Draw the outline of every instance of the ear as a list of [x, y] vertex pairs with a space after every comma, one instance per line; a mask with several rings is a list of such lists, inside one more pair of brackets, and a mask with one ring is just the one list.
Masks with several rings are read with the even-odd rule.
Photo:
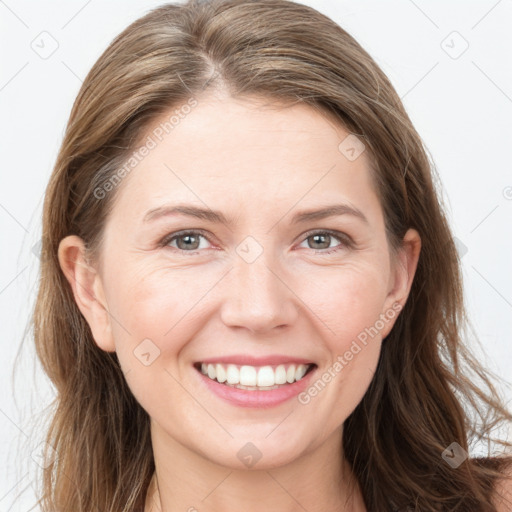
[[60, 241], [58, 252], [59, 264], [72, 289], [73, 294], [78, 307], [90, 326], [94, 340], [101, 349], [108, 352], [115, 352], [115, 345], [113, 339], [110, 318], [101, 280], [99, 273], [87, 262], [84, 241], [79, 237], [71, 234]]
[[[398, 250], [397, 261], [394, 261], [389, 283], [390, 289], [386, 298], [383, 314], [387, 311], [393, 310], [399, 313], [405, 305], [412, 285], [418, 262], [421, 249], [421, 239], [417, 231], [411, 228], [406, 233], [403, 240], [402, 247]], [[387, 322], [381, 333], [383, 339], [389, 334], [398, 316], [396, 313], [395, 320]]]

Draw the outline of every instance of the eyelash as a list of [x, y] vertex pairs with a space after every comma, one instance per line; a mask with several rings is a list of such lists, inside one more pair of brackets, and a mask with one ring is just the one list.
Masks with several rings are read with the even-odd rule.
[[[316, 250], [316, 253], [329, 254], [339, 251], [344, 247], [349, 248], [353, 248], [353, 241], [349, 236], [341, 232], [330, 230], [313, 230], [304, 234], [302, 241], [304, 241], [313, 236], [319, 234], [326, 234], [331, 236], [338, 240], [341, 243], [333, 248], [329, 249], [320, 249]], [[159, 244], [162, 247], [168, 247], [168, 244], [174, 240], [183, 236], [190, 235], [200, 235], [211, 243], [208, 237], [202, 230], [189, 230], [187, 231], [182, 231], [170, 234], [163, 238]], [[185, 255], [186, 253], [193, 254], [197, 254], [199, 250], [190, 250], [190, 251], [172, 247], [173, 250]]]

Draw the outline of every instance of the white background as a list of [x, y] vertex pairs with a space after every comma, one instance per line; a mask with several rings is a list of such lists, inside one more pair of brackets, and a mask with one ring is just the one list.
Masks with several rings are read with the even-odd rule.
[[[455, 1], [397, 0], [385, 2], [367, 1], [303, 0], [335, 20], [361, 43], [391, 79], [438, 168], [452, 229], [460, 243], [469, 313], [482, 344], [474, 349], [480, 359], [492, 371], [511, 381], [512, 255], [511, 225], [512, 211], [512, 176], [510, 158], [512, 138], [512, 2], [508, 0]], [[33, 499], [31, 484], [36, 463], [29, 456], [43, 438], [44, 411], [52, 397], [51, 387], [35, 361], [30, 337], [20, 346], [36, 293], [38, 260], [32, 249], [40, 238], [42, 199], [62, 138], [70, 109], [85, 75], [112, 39], [128, 24], [162, 2], [156, 1], [55, 0], [47, 2], [0, 0], [0, 140], [2, 149], [0, 199], [0, 315], [2, 329], [0, 371], [0, 511], [27, 511]], [[59, 44], [55, 52], [44, 60], [32, 48], [37, 46], [51, 48], [51, 37], [40, 33], [46, 31]], [[21, 357], [13, 388], [12, 371], [17, 350]], [[512, 400], [511, 388], [503, 385], [499, 388], [507, 400]], [[21, 500], [14, 504], [15, 495], [27, 488]]]

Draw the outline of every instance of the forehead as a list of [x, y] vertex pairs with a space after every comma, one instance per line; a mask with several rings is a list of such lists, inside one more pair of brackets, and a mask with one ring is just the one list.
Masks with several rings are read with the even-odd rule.
[[141, 144], [152, 147], [134, 167], [122, 184], [119, 202], [130, 203], [140, 216], [144, 210], [165, 199], [200, 202], [210, 206], [235, 208], [252, 203], [260, 212], [265, 205], [274, 208], [280, 204], [288, 209], [298, 202], [305, 207], [319, 200], [325, 202], [344, 199], [348, 202], [358, 202], [358, 208], [373, 209], [378, 203], [370, 178], [369, 161], [364, 150], [356, 159], [348, 158], [344, 143], [350, 135], [336, 120], [334, 115], [304, 104], [288, 106], [257, 97], [234, 98], [215, 94], [198, 98], [194, 106], [180, 112], [180, 105], [171, 108], [151, 124], [141, 140]]

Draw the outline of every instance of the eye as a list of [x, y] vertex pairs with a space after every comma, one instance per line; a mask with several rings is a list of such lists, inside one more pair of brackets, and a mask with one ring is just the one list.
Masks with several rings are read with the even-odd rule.
[[[190, 252], [201, 249], [204, 249], [208, 247], [201, 246], [201, 238], [209, 242], [208, 238], [200, 231], [194, 230], [189, 231], [184, 231], [171, 234], [164, 238], [161, 243], [162, 246], [169, 246], [182, 252]], [[175, 241], [176, 241], [177, 246], [170, 245]]]
[[[327, 254], [340, 250], [346, 247], [350, 248], [352, 244], [350, 237], [340, 232], [327, 230], [321, 231], [315, 231], [306, 233], [304, 242], [309, 239], [313, 239], [313, 245], [318, 245], [321, 247], [308, 247], [314, 249], [322, 253]], [[337, 240], [341, 243], [336, 246], [330, 248], [330, 244], [333, 240]], [[330, 250], [323, 250], [328, 249]]]
[[[344, 248], [350, 248], [353, 244], [352, 239], [347, 235], [340, 232], [328, 230], [316, 230], [305, 234], [304, 242], [313, 238], [313, 244], [318, 246], [312, 247], [308, 243], [309, 249], [315, 249], [317, 253], [329, 254], [340, 250]], [[209, 248], [205, 245], [201, 246], [201, 238], [210, 243], [209, 239], [201, 230], [189, 230], [173, 233], [165, 237], [159, 244], [163, 247], [170, 247], [180, 253], [191, 252]], [[331, 248], [331, 243], [335, 240], [341, 243]], [[175, 241], [177, 245], [173, 245]]]

